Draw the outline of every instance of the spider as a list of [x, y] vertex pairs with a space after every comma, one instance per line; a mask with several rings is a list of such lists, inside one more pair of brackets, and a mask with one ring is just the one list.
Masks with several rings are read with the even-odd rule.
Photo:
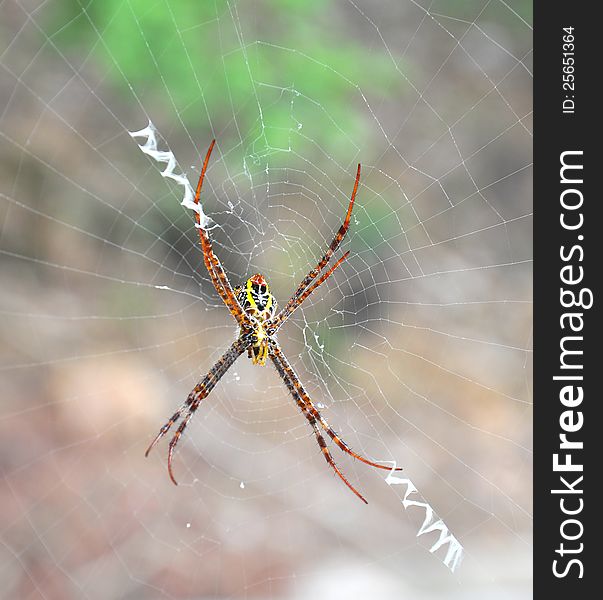
[[[279, 329], [312, 292], [328, 279], [349, 255], [349, 250], [325, 272], [321, 273], [343, 240], [348, 230], [360, 178], [361, 167], [358, 163], [355, 182], [345, 219], [323, 257], [301, 282], [288, 302], [280, 311], [276, 312], [277, 304], [263, 275], [256, 274], [249, 278], [244, 285], [233, 288], [219, 260], [213, 251], [209, 232], [201, 225], [199, 212], [195, 216], [205, 265], [217, 292], [237, 322], [240, 329], [239, 335], [229, 348], [190, 393], [186, 400], [162, 427], [145, 452], [145, 456], [182, 416], [182, 420], [169, 443], [168, 456], [168, 474], [173, 483], [177, 486], [172, 467], [173, 453], [190, 420], [202, 402], [241, 354], [246, 351], [253, 364], [263, 366], [269, 358], [311, 427], [326, 461], [339, 477], [358, 498], [367, 504], [366, 500], [341, 472], [333, 459], [321, 430], [322, 429], [341, 450], [362, 462], [373, 467], [391, 471], [392, 468], [371, 461], [353, 451], [331, 427], [315, 406], [278, 344], [275, 335]], [[198, 204], [207, 167], [215, 143], [213, 139], [205, 156], [195, 195], [195, 203]]]

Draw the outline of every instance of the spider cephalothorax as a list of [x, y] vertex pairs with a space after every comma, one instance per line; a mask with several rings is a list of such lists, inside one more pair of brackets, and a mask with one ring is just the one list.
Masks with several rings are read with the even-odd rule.
[[[349, 255], [349, 250], [326, 272], [321, 273], [341, 243], [347, 232], [359, 183], [361, 166], [358, 164], [355, 182], [345, 219], [323, 257], [301, 282], [283, 309], [276, 313], [276, 302], [264, 277], [258, 273], [249, 278], [244, 285], [233, 288], [219, 260], [213, 251], [209, 231], [200, 225], [200, 213], [196, 213], [196, 221], [203, 253], [203, 259], [216, 291], [238, 323], [240, 329], [239, 336], [207, 374], [192, 390], [183, 404], [163, 426], [146, 451], [147, 456], [153, 447], [182, 416], [182, 421], [169, 443], [168, 458], [168, 470], [171, 480], [176, 484], [172, 469], [173, 452], [188, 423], [203, 400], [242, 353], [247, 351], [254, 364], [264, 365], [269, 357], [302, 413], [312, 428], [317, 441], [327, 462], [347, 486], [366, 504], [365, 499], [345, 477], [334, 462], [321, 431], [325, 432], [341, 450], [364, 463], [385, 470], [393, 469], [369, 460], [352, 450], [330, 426], [313, 403], [276, 341], [275, 334], [283, 324], [316, 288], [326, 281]], [[215, 143], [214, 139], [206, 154], [195, 195], [195, 203], [199, 204], [201, 190], [209, 159]]]
[[[276, 300], [270, 292], [268, 284], [262, 274], [256, 274], [247, 280], [244, 286], [236, 286], [234, 290], [237, 300], [244, 311], [250, 318], [253, 324], [253, 343], [248, 349], [248, 355], [254, 364], [264, 365], [268, 356], [268, 336], [264, 326], [274, 315], [277, 304]], [[243, 327], [240, 333], [244, 333]]]

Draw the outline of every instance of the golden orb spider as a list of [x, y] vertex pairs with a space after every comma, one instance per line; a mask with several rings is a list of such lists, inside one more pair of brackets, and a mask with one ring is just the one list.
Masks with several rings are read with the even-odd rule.
[[[203, 399], [207, 397], [217, 383], [246, 349], [253, 363], [263, 366], [269, 357], [299, 408], [308, 421], [327, 462], [346, 485], [366, 504], [365, 499], [347, 479], [339, 469], [333, 459], [321, 432], [321, 428], [341, 450], [368, 465], [389, 471], [393, 469], [371, 461], [351, 450], [322, 416], [310, 398], [282, 351], [275, 337], [276, 332], [313, 291], [328, 279], [349, 255], [349, 250], [327, 271], [318, 277], [341, 243], [347, 232], [359, 183], [361, 168], [359, 163], [355, 182], [345, 219], [323, 257], [302, 281], [283, 309], [276, 313], [277, 304], [264, 277], [258, 273], [249, 278], [244, 285], [233, 288], [219, 260], [213, 251], [209, 232], [201, 226], [199, 212], [195, 215], [205, 264], [215, 289], [239, 325], [240, 332], [238, 337], [202, 380], [191, 391], [186, 400], [161, 429], [146, 451], [145, 456], [183, 415], [183, 419], [169, 443], [168, 456], [168, 473], [173, 483], [177, 485], [172, 468], [172, 461], [174, 450], [187, 425]], [[195, 203], [199, 204], [200, 195], [209, 159], [215, 144], [213, 139], [205, 156], [195, 195]]]

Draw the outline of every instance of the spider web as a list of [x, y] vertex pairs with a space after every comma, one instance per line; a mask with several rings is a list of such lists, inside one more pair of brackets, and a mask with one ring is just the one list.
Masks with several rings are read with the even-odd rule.
[[[44, 3], [19, 1], [2, 3], [0, 62], [0, 132], [2, 397], [0, 419], [2, 454], [0, 571], [7, 598], [402, 598], [522, 598], [531, 595], [531, 4], [486, 0], [455, 2], [244, 2], [186, 3], [128, 1]], [[204, 268], [185, 182], [195, 183], [208, 144], [217, 138], [201, 201], [216, 252], [235, 286], [257, 271], [265, 274], [281, 306], [323, 253], [344, 218], [358, 161], [364, 169], [350, 229], [342, 248], [351, 256], [278, 333], [281, 346], [323, 415], [350, 446], [369, 458], [404, 467], [400, 473], [379, 472], [331, 449], [337, 464], [370, 502], [362, 505], [326, 465], [310, 429], [272, 367], [257, 369], [243, 356], [226, 374], [192, 419], [173, 462], [180, 486], [174, 488], [165, 471], [167, 439], [145, 461], [143, 452], [155, 433], [234, 339], [236, 324], [216, 294]]]

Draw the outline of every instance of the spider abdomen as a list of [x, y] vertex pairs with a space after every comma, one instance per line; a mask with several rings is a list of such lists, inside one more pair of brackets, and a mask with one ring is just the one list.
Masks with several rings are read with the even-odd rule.
[[248, 349], [248, 355], [252, 360], [254, 364], [264, 365], [268, 356], [268, 335], [264, 328], [264, 324], [275, 315], [276, 301], [270, 292], [269, 287], [264, 277], [260, 274], [255, 274], [247, 280], [244, 286], [238, 286], [235, 290], [238, 302], [244, 311], [255, 322], [254, 333], [251, 345]]
[[276, 299], [271, 293], [268, 285], [264, 277], [260, 274], [256, 274], [247, 280], [244, 286], [238, 286], [235, 290], [240, 305], [245, 313], [261, 322], [263, 322], [274, 316], [277, 305]]

